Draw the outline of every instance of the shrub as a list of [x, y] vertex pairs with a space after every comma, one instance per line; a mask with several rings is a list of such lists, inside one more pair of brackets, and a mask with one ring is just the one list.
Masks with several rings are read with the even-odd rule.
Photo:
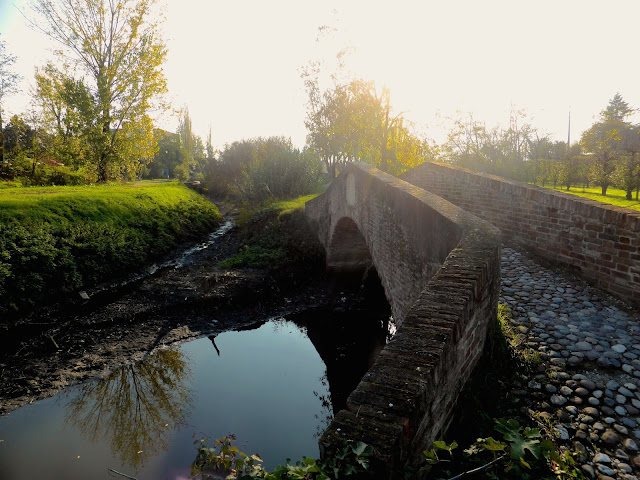
[[295, 265], [304, 268], [314, 268], [322, 263], [324, 252], [317, 238], [310, 228], [304, 215], [304, 204], [316, 195], [309, 195], [292, 200], [277, 202], [253, 211], [245, 211], [240, 216], [241, 237], [243, 241], [243, 245], [237, 255], [231, 257], [220, 264], [223, 268], [227, 268], [243, 266], [276, 270]]

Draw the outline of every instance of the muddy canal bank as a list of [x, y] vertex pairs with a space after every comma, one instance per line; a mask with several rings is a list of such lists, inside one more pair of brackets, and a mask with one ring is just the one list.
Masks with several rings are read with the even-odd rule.
[[[0, 416], [36, 400], [52, 396], [64, 388], [92, 378], [104, 377], [118, 367], [141, 359], [159, 348], [200, 337], [248, 327], [265, 322], [270, 318], [314, 310], [318, 316], [325, 308], [340, 311], [359, 308], [371, 294], [361, 288], [358, 281], [339, 284], [321, 275], [302, 275], [293, 268], [275, 273], [254, 269], [225, 270], [218, 267], [220, 261], [236, 253], [240, 245], [239, 233], [235, 227], [221, 234], [213, 233], [213, 239], [206, 248], [195, 248], [191, 244], [175, 254], [175, 258], [184, 258], [184, 250], [192, 249], [186, 261], [150, 266], [148, 274], [131, 281], [88, 292], [91, 299], [48, 310], [30, 318], [23, 326], [3, 335], [3, 347], [0, 353]], [[233, 211], [226, 210], [226, 219], [234, 221]], [[374, 282], [368, 288], [378, 289]]]

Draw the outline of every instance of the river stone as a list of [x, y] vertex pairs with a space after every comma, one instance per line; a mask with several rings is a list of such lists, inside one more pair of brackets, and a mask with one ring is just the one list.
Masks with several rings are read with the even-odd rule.
[[593, 348], [591, 344], [585, 341], [580, 341], [582, 342], [577, 342], [574, 346], [574, 348], [580, 351], [589, 351]]
[[634, 384], [629, 382], [622, 385], [626, 388], [632, 391], [635, 391], [639, 388]]
[[585, 464], [581, 466], [581, 467], [584, 473], [590, 478], [594, 478], [595, 476], [595, 472], [592, 466], [588, 464]]
[[[598, 464], [597, 468], [599, 472], [609, 476], [615, 475], [615, 471], [609, 467], [603, 464]], [[601, 479], [602, 480], [602, 476]]]
[[589, 394], [589, 392], [586, 388], [582, 387], [578, 387], [575, 391], [575, 394], [579, 396], [585, 396]]
[[579, 357], [574, 355], [575, 356], [570, 356], [567, 361], [567, 363], [571, 366], [576, 366], [580, 364], [582, 362], [582, 358]]
[[581, 421], [585, 424], [592, 424], [594, 421], [593, 417], [586, 415], [584, 415]]
[[625, 417], [621, 419], [621, 420], [624, 425], [630, 428], [634, 428], [638, 425], [636, 420], [632, 418], [626, 417]]
[[627, 399], [624, 395], [620, 394], [619, 394], [615, 396], [615, 401], [620, 404], [622, 404], [626, 403]]
[[618, 424], [614, 424], [613, 426], [615, 430], [619, 433], [623, 435], [627, 435], [628, 434], [628, 430], [627, 428], [623, 426]]
[[625, 449], [626, 450], [634, 453], [638, 451], [638, 447], [636, 443], [633, 439], [629, 438], [627, 438], [623, 440], [622, 444]]
[[611, 390], [616, 390], [621, 386], [614, 380], [609, 380], [606, 385], [606, 389]]
[[575, 415], [578, 413], [578, 409], [574, 406], [573, 405], [569, 405], [565, 407], [566, 411], [570, 413], [571, 415]]
[[585, 414], [586, 414], [594, 418], [599, 418], [600, 416], [599, 412], [596, 408], [592, 407], [585, 407], [583, 410]]
[[593, 458], [593, 462], [596, 463], [610, 464], [611, 463], [611, 459], [610, 458], [607, 454], [603, 453], [597, 453]]
[[602, 397], [603, 395], [603, 391], [601, 390], [596, 390], [592, 393], [594, 397], [598, 399]]
[[619, 463], [617, 466], [618, 469], [624, 473], [629, 474], [631, 474], [633, 471], [632, 467], [629, 465], [625, 463]]
[[640, 409], [640, 400], [636, 399], [637, 398], [632, 398], [631, 400], [631, 404], [636, 408]]
[[548, 384], [546, 385], [545, 386], [545, 390], [549, 393], [553, 393], [557, 392], [557, 388], [554, 385]]
[[627, 413], [626, 409], [622, 406], [616, 406], [615, 408], [615, 412], [619, 415], [623, 416], [627, 414]]
[[626, 351], [626, 347], [624, 345], [620, 344], [616, 344], [611, 347], [612, 349], [613, 350], [618, 353], [623, 353]]
[[618, 390], [619, 393], [626, 397], [630, 398], [634, 396], [634, 395], [630, 390], [623, 386], [621, 386]]
[[619, 459], [626, 461], [630, 460], [629, 459], [629, 456], [622, 450], [621, 449], [617, 449], [615, 452], [615, 456]]
[[602, 431], [605, 429], [604, 425], [600, 422], [596, 422], [593, 426], [594, 430], [598, 431]]
[[608, 429], [601, 435], [601, 439], [603, 443], [613, 446], [619, 442], [619, 436], [613, 430], [609, 429]]
[[597, 387], [596, 386], [594, 382], [590, 380], [585, 378], [585, 379], [580, 380], [580, 382], [579, 382], [582, 387], [587, 389], [589, 390], [593, 390]]
[[566, 428], [561, 425], [556, 425], [555, 427], [555, 431], [558, 436], [561, 440], [568, 440], [570, 437], [568, 432]]
[[552, 395], [550, 400], [553, 405], [563, 406], [566, 402], [567, 404], [567, 399], [563, 396], [559, 395]]
[[600, 403], [600, 402], [597, 398], [591, 397], [588, 398], [588, 403], [594, 406], [598, 406]]

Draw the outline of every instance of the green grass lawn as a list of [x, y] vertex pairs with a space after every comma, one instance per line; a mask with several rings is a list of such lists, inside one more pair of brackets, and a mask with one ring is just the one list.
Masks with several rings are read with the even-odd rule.
[[600, 187], [592, 187], [584, 189], [580, 187], [572, 187], [572, 189], [568, 191], [564, 188], [558, 187], [546, 187], [548, 188], [583, 197], [617, 206], [624, 207], [640, 211], [640, 202], [636, 200], [626, 200], [626, 191], [617, 188], [609, 187], [606, 196], [602, 196]]
[[17, 187], [0, 189], [0, 317], [13, 317], [29, 311], [34, 305], [51, 301], [79, 289], [83, 289], [139, 266], [168, 251], [184, 240], [200, 235], [216, 226], [221, 218], [216, 207], [202, 197], [178, 183], [141, 183], [143, 184], [56, 187]]

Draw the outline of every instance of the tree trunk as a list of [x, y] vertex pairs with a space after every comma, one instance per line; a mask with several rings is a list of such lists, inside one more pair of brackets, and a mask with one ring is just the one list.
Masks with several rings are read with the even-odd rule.
[[606, 196], [607, 191], [608, 187], [608, 184], [604, 184], [606, 185], [602, 185], [601, 190], [603, 196]]
[[627, 200], [631, 200], [633, 199], [632, 194], [632, 188], [629, 188], [626, 192], [626, 198]]

